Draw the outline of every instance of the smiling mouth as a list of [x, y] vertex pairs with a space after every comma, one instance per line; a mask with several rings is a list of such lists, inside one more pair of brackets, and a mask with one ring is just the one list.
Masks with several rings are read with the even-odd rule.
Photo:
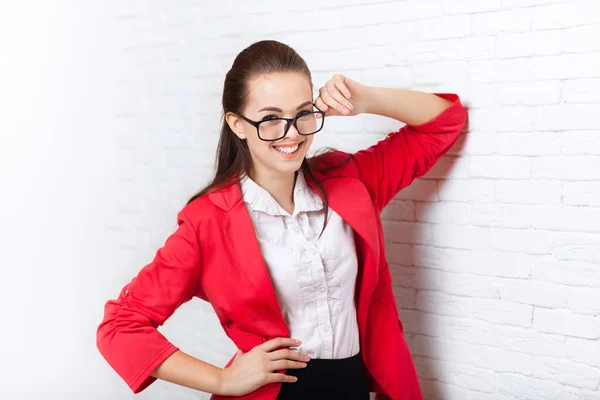
[[273, 146], [276, 150], [284, 154], [293, 154], [297, 152], [299, 148], [303, 145], [304, 142], [300, 142], [302, 143], [297, 143], [293, 145], [281, 146]]

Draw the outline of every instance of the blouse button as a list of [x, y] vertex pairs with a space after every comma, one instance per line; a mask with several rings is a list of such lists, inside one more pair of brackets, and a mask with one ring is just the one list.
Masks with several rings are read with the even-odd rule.
[[297, 225], [294, 229], [294, 230], [296, 233], [300, 233], [300, 229]]

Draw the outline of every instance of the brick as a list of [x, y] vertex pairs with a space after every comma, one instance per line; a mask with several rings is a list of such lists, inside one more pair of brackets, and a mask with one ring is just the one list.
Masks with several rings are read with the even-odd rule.
[[416, 303], [417, 297], [417, 290], [410, 288], [399, 288], [397, 287], [393, 289], [394, 293], [395, 300], [398, 308], [401, 309], [417, 309]]
[[501, 134], [495, 135], [495, 153], [501, 155], [537, 156], [556, 155], [561, 154], [561, 145], [559, 141], [561, 133], [557, 132], [539, 131], [541, 132], [517, 132], [519, 133], [506, 132]]
[[598, 124], [596, 116], [600, 111], [600, 104], [564, 104], [553, 106], [542, 106], [537, 108], [535, 125], [537, 130], [557, 131], [568, 130], [575, 130], [579, 129], [583, 130], [590, 129], [594, 129]]
[[420, 335], [416, 335], [412, 353], [419, 356], [427, 357], [431, 359], [462, 364], [471, 364], [476, 367], [492, 370], [498, 372], [514, 372], [526, 375], [531, 375], [531, 366], [533, 357], [531, 355], [514, 352], [488, 346], [477, 345], [461, 342], [452, 341], [444, 338], [437, 338]]
[[497, 104], [508, 106], [529, 105], [531, 106], [543, 104], [558, 104], [561, 94], [561, 87], [559, 81], [542, 81], [540, 82], [528, 82], [504, 83], [500, 84], [496, 83], [491, 84]]
[[600, 155], [600, 137], [598, 136], [597, 131], [573, 131], [571, 132], [564, 132], [559, 135], [556, 141], [561, 148], [561, 154], [577, 155], [580, 154]]
[[568, 299], [568, 308], [574, 312], [580, 314], [592, 315], [596, 316], [600, 314], [600, 290], [597, 288], [588, 288], [578, 287], [577, 289], [573, 288], [572, 289]]
[[395, 243], [387, 241], [385, 242], [386, 254], [386, 258], [389, 263], [393, 264], [406, 265], [408, 266], [413, 265], [412, 252], [412, 245], [408, 244]]
[[489, 247], [489, 233], [487, 228], [482, 227], [439, 224], [431, 226], [432, 236], [432, 244], [439, 247], [467, 248], [472, 249], [485, 249]]
[[478, 0], [444, 0], [443, 5], [443, 10], [445, 14], [460, 14], [464, 13], [469, 14], [474, 14], [484, 12], [495, 11], [500, 10], [501, 6], [501, 0], [491, 0], [483, 2]]
[[469, 156], [468, 169], [469, 175], [474, 178], [528, 179], [531, 175], [531, 160], [525, 157], [509, 156]]
[[395, 197], [395, 199], [400, 200], [434, 201], [438, 201], [437, 188], [437, 182], [433, 180], [419, 179], [414, 181], [407, 187], [401, 190]]
[[595, 390], [600, 382], [600, 369], [567, 360], [563, 360], [549, 357], [534, 356], [532, 364], [532, 376], [549, 381], [591, 390]]
[[567, 103], [600, 103], [600, 78], [594, 78], [592, 79], [580, 79], [570, 80], [564, 83], [563, 90], [563, 101]]
[[569, 295], [569, 287], [564, 285], [554, 284], [547, 282], [528, 279], [514, 279], [505, 281], [504, 285], [499, 286], [500, 297], [505, 300], [518, 303], [551, 308], [558, 308], [566, 306]]
[[561, 385], [555, 382], [534, 378], [513, 373], [501, 373], [496, 375], [496, 385], [498, 393], [512, 397], [521, 400], [534, 400], [556, 398], [561, 391]]
[[468, 79], [468, 63], [465, 62], [450, 61], [446, 62], [430, 63], [412, 65], [413, 66], [411, 70], [412, 83], [419, 84], [465, 83]]
[[381, 218], [386, 220], [401, 221], [415, 221], [415, 214], [416, 206], [414, 201], [408, 200], [392, 200], [381, 213]]
[[552, 246], [549, 239], [545, 235], [541, 235], [535, 230], [529, 229], [490, 228], [490, 244], [492, 249], [516, 252], [521, 252], [527, 254], [548, 254]]
[[497, 36], [496, 51], [496, 57], [501, 58], [511, 58], [524, 57], [538, 55], [553, 55], [561, 53], [561, 31], [537, 31], [535, 32], [516, 33], [502, 34]]
[[443, 179], [447, 178], [458, 179], [467, 179], [470, 177], [467, 170], [467, 157], [454, 157], [449, 155], [445, 155], [435, 163], [433, 167], [427, 173], [423, 178], [430, 179]]
[[496, 107], [494, 108], [479, 109], [469, 114], [469, 129], [473, 131], [477, 131], [481, 130], [485, 131], [508, 132], [526, 132], [534, 130], [535, 109], [528, 107]]
[[593, 156], [584, 155], [580, 156], [561, 156], [563, 157], [554, 156], [535, 158], [532, 161], [532, 177], [535, 179], [549, 179], [569, 181], [594, 181], [600, 179], [600, 156]]
[[531, 78], [534, 80], [551, 80], [596, 77], [600, 77], [600, 52], [591, 52], [582, 54], [568, 54], [548, 56], [535, 56], [531, 58]]
[[492, 299], [470, 298], [450, 295], [426, 291], [421, 290], [417, 296], [417, 308], [422, 311], [439, 313], [448, 316], [467, 318], [478, 318], [492, 323], [501, 324], [513, 325], [526, 327], [531, 325], [531, 318], [533, 307], [527, 305], [511, 303], [498, 299]]
[[461, 224], [459, 225], [469, 224], [471, 220], [471, 205], [466, 203], [461, 203], [441, 202], [437, 203], [429, 202], [419, 202], [416, 206], [416, 220], [420, 222], [440, 223], [451, 224]]
[[547, 240], [552, 240], [554, 244], [553, 247], [553, 253], [555, 257], [561, 260], [569, 260], [600, 263], [600, 234], [594, 233], [553, 232], [549, 232]]
[[425, 224], [410, 222], [400, 222], [384, 221], [382, 222], [384, 229], [385, 239], [395, 243], [420, 244], [427, 244], [431, 243], [431, 229], [429, 225]]
[[600, 206], [600, 183], [594, 182], [571, 182], [563, 184], [563, 195], [562, 200], [564, 204], [584, 206]]
[[566, 338], [566, 346], [569, 359], [576, 363], [581, 363], [597, 367], [598, 365], [598, 359], [600, 359], [600, 347], [596, 340], [590, 340], [571, 337]]
[[591, 25], [589, 26], [583, 26], [562, 30], [562, 47], [564, 52], [573, 53], [578, 53], [600, 51], [600, 45], [598, 41], [590, 38], [600, 37], [600, 25]]
[[[496, 60], [479, 60], [471, 61], [470, 66], [470, 75], [471, 81], [478, 83], [507, 82], [521, 82], [528, 81], [532, 75], [532, 65], [531, 60], [523, 58], [514, 58], [516, 59]], [[547, 77], [543, 75], [538, 72], [540, 76]]]
[[492, 204], [473, 204], [471, 210], [472, 224], [480, 226], [489, 226], [513, 228], [527, 228], [532, 227], [532, 214], [531, 216], [532, 207], [523, 205], [503, 204], [494, 203]]
[[455, 201], [481, 203], [490, 203], [494, 201], [494, 182], [490, 180], [478, 179], [465, 180], [451, 179], [440, 181], [438, 194], [439, 200], [446, 201]]
[[576, 207], [552, 205], [538, 205], [532, 208], [531, 213], [532, 222], [535, 228], [552, 230], [584, 232], [600, 232], [600, 208], [588, 207]]
[[598, 324], [597, 318], [593, 316], [575, 314], [569, 310], [553, 309], [535, 308], [533, 315], [533, 328], [538, 331], [543, 332], [577, 337], [591, 339], [597, 339], [600, 335], [600, 324]]
[[572, 2], [551, 5], [541, 6], [534, 9], [533, 20], [533, 26], [535, 30], [553, 29], [557, 29], [596, 23], [598, 22], [596, 17], [597, 9], [597, 3], [592, 0], [573, 0]]
[[503, 0], [503, 9], [508, 9], [518, 7], [530, 7], [534, 6], [552, 4], [565, 3], [570, 0]]
[[495, 12], [476, 14], [472, 14], [472, 33], [475, 35], [493, 35], [505, 32], [526, 32], [531, 30], [533, 16], [532, 9], [517, 9], [515, 10], [503, 10]]
[[421, 39], [426, 40], [445, 39], [469, 36], [471, 31], [471, 19], [470, 15], [459, 15], [455, 16], [445, 16], [440, 18], [426, 19], [422, 20], [417, 26], [418, 35]]
[[[444, 248], [440, 247], [415, 245], [412, 250], [413, 252], [413, 261], [415, 266], [427, 268], [432, 268], [449, 272], [460, 273], [466, 273], [478, 275], [485, 275], [501, 277], [524, 278], [528, 277], [531, 260], [529, 256], [517, 253], [510, 253], [502, 251]], [[491, 294], [498, 295], [495, 291]]]
[[530, 328], [505, 325], [496, 325], [482, 320], [452, 317], [429, 313], [418, 313], [413, 311], [412, 317], [417, 319], [411, 330], [416, 333], [434, 337], [443, 337], [453, 341], [490, 346], [494, 348], [507, 349], [517, 352], [534, 355], [551, 355], [558, 358], [567, 356], [567, 350], [564, 337], [555, 335], [536, 332]]
[[[495, 153], [495, 142], [497, 134], [482, 132], [472, 132], [470, 133], [466, 133], [461, 135], [454, 146], [448, 151], [447, 155], [487, 155]], [[466, 174], [467, 174], [464, 167], [459, 170]], [[462, 165], [461, 161], [458, 162]]]
[[542, 257], [536, 257], [531, 260], [531, 278], [536, 280], [541, 279], [553, 282], [560, 283], [567, 285], [572, 285], [582, 289], [588, 287], [600, 288], [600, 277], [597, 266], [592, 263], [569, 260], [563, 260], [557, 259], [551, 256], [546, 256]]
[[495, 181], [495, 197], [497, 201], [505, 203], [520, 204], [561, 204], [562, 183], [550, 180], [537, 180], [533, 181], [523, 180], [519, 181], [501, 180]]

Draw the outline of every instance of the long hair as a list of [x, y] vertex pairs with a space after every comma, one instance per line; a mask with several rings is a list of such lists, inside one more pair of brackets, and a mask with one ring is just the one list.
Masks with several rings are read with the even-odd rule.
[[[189, 199], [187, 204], [208, 193], [218, 190], [236, 182], [239, 177], [250, 174], [252, 167], [252, 161], [250, 151], [246, 141], [237, 137], [226, 122], [225, 117], [229, 112], [236, 113], [241, 113], [249, 97], [249, 82], [253, 77], [265, 74], [281, 72], [295, 72], [303, 74], [307, 77], [312, 91], [313, 87], [311, 74], [305, 61], [296, 51], [286, 44], [273, 40], [263, 40], [252, 44], [240, 52], [235, 59], [225, 78], [222, 97], [221, 131], [217, 149], [215, 164], [216, 169], [214, 177], [208, 185]], [[319, 161], [328, 153], [334, 150], [329, 148], [325, 152], [310, 158], [304, 158], [301, 165], [302, 171], [311, 178], [317, 185], [324, 198], [325, 220], [321, 234], [327, 225], [328, 203], [328, 197], [323, 185], [314, 177], [313, 170], [319, 171], [337, 168], [348, 162], [350, 157], [337, 165], [317, 166]]]

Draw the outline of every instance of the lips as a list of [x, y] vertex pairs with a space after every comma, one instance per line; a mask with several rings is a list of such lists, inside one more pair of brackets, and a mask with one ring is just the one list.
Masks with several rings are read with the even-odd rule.
[[273, 146], [276, 150], [282, 153], [287, 154], [291, 154], [295, 153], [302, 144], [304, 142], [295, 142], [297, 143], [281, 145]]

